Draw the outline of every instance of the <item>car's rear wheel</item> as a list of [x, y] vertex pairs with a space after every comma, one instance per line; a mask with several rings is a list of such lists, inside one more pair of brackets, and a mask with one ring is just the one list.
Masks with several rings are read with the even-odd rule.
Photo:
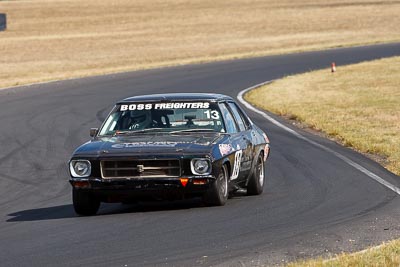
[[100, 206], [100, 201], [96, 198], [89, 192], [73, 188], [73, 204], [75, 212], [80, 215], [86, 216], [95, 215], [97, 212]]
[[205, 194], [203, 199], [205, 204], [211, 206], [224, 206], [228, 198], [228, 173], [227, 166], [224, 164], [221, 169], [220, 173], [215, 181], [211, 186], [209, 190]]
[[256, 165], [252, 175], [250, 176], [247, 187], [247, 195], [260, 195], [263, 191], [265, 180], [264, 163], [263, 156], [264, 155], [260, 154], [257, 159]]

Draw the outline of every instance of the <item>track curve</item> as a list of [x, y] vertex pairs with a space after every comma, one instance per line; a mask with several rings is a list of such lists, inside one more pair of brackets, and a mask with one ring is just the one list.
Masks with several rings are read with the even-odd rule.
[[[285, 75], [326, 67], [333, 61], [341, 65], [379, 58], [400, 55], [400, 44], [379, 45], [228, 61], [133, 72], [0, 90], [0, 141], [1, 145], [0, 164], [0, 257], [2, 266], [87, 265], [121, 266], [160, 265], [186, 266], [205, 265], [248, 266], [279, 263], [299, 258], [360, 249], [400, 235], [399, 196], [332, 155], [292, 136], [254, 112], [248, 111], [254, 121], [268, 132], [272, 145], [272, 155], [267, 165], [267, 178], [266, 191], [259, 197], [236, 196], [223, 207], [204, 208], [197, 200], [130, 205], [109, 204], [102, 206], [99, 217], [76, 217], [72, 209], [66, 162], [76, 146], [89, 139], [88, 129], [99, 125], [115, 101], [132, 95], [171, 92], [216, 92], [236, 96], [240, 90], [261, 82], [279, 78]], [[308, 138], [342, 154], [395, 185], [400, 186], [400, 179], [377, 164], [361, 155], [327, 140], [296, 129]]]

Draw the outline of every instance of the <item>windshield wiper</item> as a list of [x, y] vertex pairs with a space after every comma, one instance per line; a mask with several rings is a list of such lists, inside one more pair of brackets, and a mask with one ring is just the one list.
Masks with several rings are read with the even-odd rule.
[[149, 132], [161, 130], [165, 129], [163, 128], [148, 128], [146, 129], [136, 130], [120, 131], [116, 131], [113, 135], [113, 136], [120, 135], [129, 135], [139, 133]]
[[169, 132], [171, 134], [181, 133], [192, 132], [215, 132], [214, 129], [183, 129], [185, 130], [180, 130]]

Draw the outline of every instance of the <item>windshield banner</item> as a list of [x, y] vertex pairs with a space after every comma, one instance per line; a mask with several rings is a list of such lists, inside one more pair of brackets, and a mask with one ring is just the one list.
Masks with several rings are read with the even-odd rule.
[[148, 103], [140, 104], [142, 103], [130, 104], [122, 104], [120, 107], [120, 111], [135, 110], [149, 110], [153, 109], [157, 110], [164, 109], [208, 109], [210, 105], [208, 102], [173, 102], [169, 103]]

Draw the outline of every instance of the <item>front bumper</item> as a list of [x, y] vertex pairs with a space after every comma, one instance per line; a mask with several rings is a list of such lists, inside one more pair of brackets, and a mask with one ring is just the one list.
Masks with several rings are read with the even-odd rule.
[[[96, 197], [97, 197], [103, 202], [123, 202], [130, 199], [135, 199], [139, 200], [144, 199], [177, 199], [201, 196], [208, 190], [210, 186], [215, 180], [214, 176], [197, 176], [193, 177], [171, 178], [151, 178], [139, 179], [135, 178], [129, 179], [112, 179], [90, 178], [71, 178], [70, 183], [75, 189], [90, 192]], [[182, 183], [181, 179], [187, 179], [186, 183]]]

